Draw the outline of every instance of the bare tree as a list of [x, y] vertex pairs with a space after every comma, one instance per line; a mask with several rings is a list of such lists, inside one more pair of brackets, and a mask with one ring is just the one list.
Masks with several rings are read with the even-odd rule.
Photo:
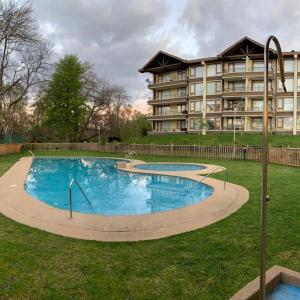
[[111, 102], [108, 111], [107, 109], [106, 120], [106, 127], [109, 133], [109, 134], [113, 135], [120, 136], [120, 132], [123, 120], [125, 119], [126, 109], [129, 99], [129, 97], [123, 87], [119, 86], [114, 86], [113, 89], [112, 101]]
[[[93, 67], [89, 64], [85, 62], [85, 71], [83, 81], [84, 91], [84, 95], [87, 100], [87, 111], [85, 121], [82, 126], [80, 132], [80, 138], [81, 140], [85, 139], [86, 140], [91, 138], [97, 135], [103, 121], [101, 120], [111, 104], [112, 100], [115, 90], [105, 79], [99, 79], [96, 74], [93, 70]], [[90, 129], [94, 132], [88, 136], [83, 136]]]
[[[49, 56], [51, 48], [49, 44], [39, 33], [37, 24], [32, 15], [33, 10], [30, 2], [19, 4], [14, 1], [1, 1], [0, 4], [0, 111], [0, 115], [12, 114], [19, 103], [27, 100], [29, 93], [32, 93], [37, 85], [45, 80], [45, 75], [47, 71], [47, 60]], [[5, 124], [5, 118], [0, 119], [0, 137], [4, 129], [9, 124]]]

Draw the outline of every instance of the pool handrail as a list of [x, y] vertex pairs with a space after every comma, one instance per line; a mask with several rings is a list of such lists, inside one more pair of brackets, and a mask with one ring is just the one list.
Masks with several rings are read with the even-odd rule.
[[69, 203], [70, 215], [70, 219], [72, 219], [72, 212], [73, 214], [72, 207], [72, 188], [74, 183], [75, 183], [83, 195], [85, 199], [88, 203], [90, 206], [91, 211], [92, 209], [92, 205], [88, 198], [86, 194], [83, 190], [82, 188], [76, 179], [72, 178], [71, 179], [69, 186]]
[[134, 154], [135, 156], [136, 154], [136, 152], [132, 150], [129, 150], [129, 149], [125, 151], [125, 155], [124, 155], [125, 157], [124, 158], [130, 161], [131, 162], [132, 162]]
[[219, 169], [222, 169], [221, 173], [223, 170], [224, 172], [224, 191], [226, 188], [226, 168], [221, 166], [220, 166], [216, 168], [202, 178], [199, 182], [202, 182], [203, 181], [212, 174]]
[[30, 150], [29, 149], [28, 154], [29, 154], [33, 157], [35, 157], [34, 153]]

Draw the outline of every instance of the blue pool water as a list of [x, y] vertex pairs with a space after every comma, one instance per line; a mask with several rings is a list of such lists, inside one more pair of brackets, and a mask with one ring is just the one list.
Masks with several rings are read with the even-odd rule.
[[25, 185], [25, 190], [30, 194], [42, 201], [54, 207], [64, 209], [69, 209], [68, 187], [72, 177], [76, 179], [79, 183], [89, 199], [92, 203], [92, 210], [76, 185], [73, 186], [73, 211], [95, 214], [112, 215], [147, 214], [179, 208], [185, 207], [199, 202], [210, 196], [213, 192], [213, 188], [204, 184], [184, 178], [176, 177], [155, 175], [137, 174], [120, 171], [115, 167], [117, 160], [113, 159], [81, 158], [79, 159], [35, 158], [32, 163]]
[[135, 168], [143, 170], [147, 170], [166, 171], [191, 171], [202, 170], [206, 168], [207, 167], [195, 164], [175, 164], [177, 163], [167, 164], [160, 163], [154, 164], [143, 164], [135, 165]]
[[274, 288], [270, 295], [267, 296], [267, 300], [300, 300], [300, 287], [296, 287], [296, 286], [284, 283], [282, 283], [280, 284]]

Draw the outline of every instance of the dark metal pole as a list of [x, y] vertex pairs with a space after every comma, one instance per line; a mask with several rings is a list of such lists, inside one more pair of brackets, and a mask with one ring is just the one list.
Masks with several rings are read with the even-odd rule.
[[267, 245], [267, 204], [269, 200], [268, 189], [268, 79], [269, 57], [269, 46], [272, 39], [277, 49], [280, 71], [280, 75], [283, 89], [286, 92], [285, 84], [284, 67], [282, 54], [281, 49], [279, 42], [275, 36], [272, 35], [267, 38], [265, 45], [264, 54], [264, 62], [265, 66], [264, 71], [264, 99], [263, 120], [262, 159], [262, 184], [261, 207], [261, 242], [260, 265], [260, 299], [265, 300], [266, 293], [265, 284], [266, 261]]

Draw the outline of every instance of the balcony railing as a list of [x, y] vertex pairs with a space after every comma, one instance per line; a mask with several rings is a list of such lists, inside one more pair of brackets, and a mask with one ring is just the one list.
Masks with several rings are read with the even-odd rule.
[[[264, 86], [259, 86], [247, 85], [249, 86], [244, 85], [246, 86], [230, 87], [225, 87], [223, 88], [223, 92], [256, 92], [263, 92], [264, 90]], [[269, 87], [269, 92], [272, 92], [273, 90], [273, 89], [270, 85]]]
[[152, 115], [150, 115], [150, 117], [163, 116], [173, 116], [177, 115], [175, 116], [180, 115], [184, 116], [187, 115], [182, 112], [175, 111], [171, 111], [169, 112], [158, 112]]
[[156, 129], [152, 130], [152, 133], [164, 133], [168, 132], [172, 133], [177, 132], [186, 132], [187, 130], [187, 128], [176, 129], [172, 128], [174, 129], [169, 128], [165, 128], [163, 129]]
[[169, 78], [159, 78], [153, 83], [164, 83], [176, 81], [185, 80], [187, 79], [187, 75], [185, 74], [183, 75], [176, 75], [172, 76]]
[[245, 92], [246, 90], [246, 86], [240, 86], [238, 87], [224, 87], [223, 90], [225, 92]]
[[[246, 67], [242, 67], [228, 68], [230, 67], [224, 68], [223, 74], [224, 73], [241, 73], [248, 72], [246, 73], [253, 72], [264, 72], [264, 66], [253, 66], [252, 68], [247, 70]], [[270, 65], [269, 70], [269, 72], [273, 73], [273, 69]]]
[[233, 125], [231, 125], [223, 126], [224, 131], [225, 130], [244, 130], [245, 128], [244, 124], [243, 126], [241, 125], [236, 124], [235, 126]]
[[[249, 107], [247, 110], [247, 111], [254, 112], [263, 112], [263, 107]], [[269, 106], [268, 110], [270, 111], [268, 112], [273, 112], [273, 108]]]
[[237, 67], [229, 68], [231, 67], [224, 68], [223, 74], [224, 73], [239, 73], [246, 72], [246, 68], [245, 66], [243, 67]]
[[171, 94], [168, 96], [166, 96], [162, 98], [154, 98], [150, 97], [149, 96], [148, 101], [161, 101], [173, 99], [182, 98], [187, 97], [187, 94], [185, 93], [180, 93], [178, 94]]
[[238, 112], [244, 112], [245, 110], [245, 106], [237, 106], [236, 109], [235, 109], [231, 107], [223, 107], [223, 111], [226, 112], [235, 112], [233, 111]]

